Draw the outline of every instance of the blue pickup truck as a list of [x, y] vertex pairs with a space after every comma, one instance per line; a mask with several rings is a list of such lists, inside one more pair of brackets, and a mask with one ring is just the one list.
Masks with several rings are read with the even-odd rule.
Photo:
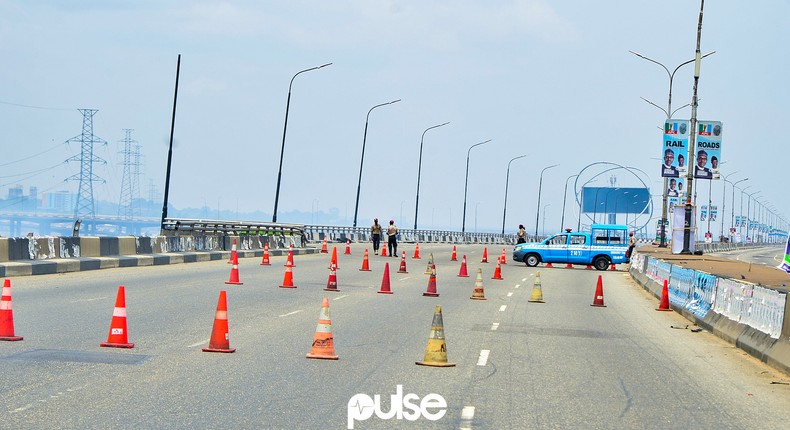
[[598, 270], [606, 270], [612, 264], [626, 263], [627, 259], [626, 255], [629, 239], [627, 226], [623, 225], [603, 224], [592, 224], [590, 232], [574, 232], [569, 229], [564, 232], [553, 235], [539, 243], [525, 243], [516, 245], [513, 252], [513, 260], [524, 263], [532, 268], [540, 263], [563, 263], [591, 265]]

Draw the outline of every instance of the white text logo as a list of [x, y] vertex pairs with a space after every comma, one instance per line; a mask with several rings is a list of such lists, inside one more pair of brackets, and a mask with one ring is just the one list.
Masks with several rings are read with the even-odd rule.
[[395, 394], [391, 395], [390, 408], [389, 412], [383, 412], [381, 408], [381, 396], [377, 394], [372, 398], [365, 394], [356, 394], [349, 400], [347, 409], [348, 429], [354, 429], [354, 420], [363, 421], [371, 417], [375, 413], [378, 418], [385, 420], [393, 418], [414, 421], [422, 416], [429, 420], [434, 421], [441, 419], [446, 413], [447, 403], [441, 395], [433, 393], [427, 395], [420, 400], [419, 396], [411, 392], [404, 395], [402, 385], [397, 385]]

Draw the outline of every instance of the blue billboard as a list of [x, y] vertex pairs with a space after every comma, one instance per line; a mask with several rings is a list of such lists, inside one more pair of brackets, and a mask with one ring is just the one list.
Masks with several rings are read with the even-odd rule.
[[583, 187], [581, 197], [582, 205], [582, 212], [603, 214], [601, 213], [639, 214], [648, 210], [651, 198], [649, 189], [645, 188], [603, 187]]

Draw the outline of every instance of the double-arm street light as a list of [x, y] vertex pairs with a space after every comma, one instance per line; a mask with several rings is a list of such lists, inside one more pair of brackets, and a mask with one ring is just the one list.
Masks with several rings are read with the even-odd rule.
[[465, 231], [466, 205], [467, 207], [467, 193], [468, 177], [470, 154], [471, 150], [475, 147], [493, 141], [490, 139], [473, 145], [468, 149], [466, 163], [465, 183], [464, 192], [463, 215], [462, 218], [462, 236], [464, 235]]
[[449, 122], [444, 123], [429, 127], [422, 133], [418, 163], [418, 169], [417, 186], [415, 202], [415, 207], [414, 230], [418, 229], [417, 228], [418, 217], [419, 199], [420, 180], [421, 168], [421, 162], [423, 149], [424, 137], [426, 132], [433, 129], [449, 124]]
[[504, 200], [503, 211], [502, 234], [504, 235], [506, 216], [507, 199], [508, 191], [509, 176], [510, 166], [512, 162], [516, 160], [528, 156], [525, 154], [512, 158], [508, 163], [506, 175], [505, 193]]
[[327, 63], [322, 65], [302, 70], [296, 73], [292, 78], [289, 85], [286, 108], [282, 142], [277, 180], [274, 206], [272, 222], [277, 222], [277, 217], [278, 205], [281, 181], [283, 159], [286, 136], [288, 117], [292, 87], [294, 79], [300, 74], [306, 72], [319, 69], [334, 64], [332, 63]]
[[365, 126], [363, 136], [363, 141], [360, 165], [359, 173], [358, 186], [357, 190], [355, 207], [353, 223], [353, 227], [357, 227], [357, 221], [359, 202], [361, 186], [361, 180], [363, 168], [365, 150], [367, 130], [368, 130], [369, 117], [372, 111], [377, 108], [399, 102], [402, 99], [398, 99], [389, 102], [376, 105], [371, 108], [367, 113]]
[[536, 224], [535, 235], [538, 236], [538, 231], [540, 212], [540, 203], [541, 197], [542, 183], [543, 173], [548, 169], [559, 166], [559, 163], [554, 165], [548, 166], [542, 169], [540, 176], [538, 195], [537, 205]]

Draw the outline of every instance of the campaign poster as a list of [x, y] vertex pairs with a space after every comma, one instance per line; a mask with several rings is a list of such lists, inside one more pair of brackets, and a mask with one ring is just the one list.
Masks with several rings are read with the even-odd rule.
[[662, 159], [661, 176], [669, 178], [677, 178], [688, 173], [688, 161], [686, 158], [688, 155], [689, 133], [689, 120], [681, 120], [669, 119], [665, 121], [661, 159]]
[[711, 205], [710, 207], [710, 211], [709, 215], [710, 221], [715, 222], [717, 218], [717, 206], [715, 205]]
[[721, 161], [722, 123], [719, 121], [710, 121], [700, 120], [697, 125], [696, 146], [694, 177], [698, 179], [720, 179], [719, 165]]
[[707, 205], [703, 205], [701, 206], [700, 215], [700, 221], [705, 221], [707, 217], [708, 210], [708, 206]]

